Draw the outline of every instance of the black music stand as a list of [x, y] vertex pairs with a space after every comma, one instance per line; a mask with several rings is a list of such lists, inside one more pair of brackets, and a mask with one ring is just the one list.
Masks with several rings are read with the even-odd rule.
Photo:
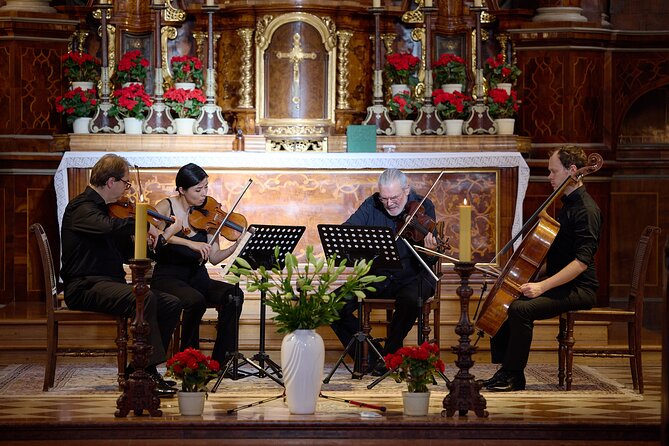
[[[392, 270], [401, 268], [401, 262], [391, 229], [386, 227], [378, 227], [343, 225], [318, 225], [318, 229], [325, 255], [329, 257], [335, 254], [337, 263], [346, 258], [351, 267], [355, 261], [362, 260], [373, 261], [375, 269], [381, 269]], [[383, 360], [383, 357], [369, 337], [364, 333], [362, 326], [363, 300], [358, 298], [358, 313], [359, 327], [328, 375], [323, 382], [328, 383], [336, 370], [343, 362], [348, 352], [354, 359], [354, 368], [351, 378], [360, 379], [366, 374], [361, 368], [362, 345], [366, 342], [379, 359]]]
[[[283, 268], [286, 253], [291, 253], [295, 248], [306, 228], [305, 226], [252, 225], [248, 229], [252, 235], [247, 242], [238, 256], [248, 262], [253, 270], [262, 266], [269, 270], [277, 264], [277, 259], [274, 255], [275, 247], [279, 247], [278, 263], [280, 268]], [[251, 359], [257, 363], [244, 358], [241, 365], [249, 365], [255, 368], [258, 372], [243, 372], [243, 377], [250, 376], [269, 377], [283, 387], [281, 368], [265, 353], [265, 341], [266, 335], [265, 324], [266, 318], [265, 291], [260, 292], [260, 331], [259, 350]], [[222, 373], [212, 391], [214, 393], [225, 373]], [[234, 371], [237, 357], [233, 357], [233, 379], [235, 379]]]

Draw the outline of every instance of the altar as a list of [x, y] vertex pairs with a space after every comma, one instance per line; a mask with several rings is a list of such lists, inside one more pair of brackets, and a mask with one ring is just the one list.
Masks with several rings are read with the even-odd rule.
[[[203, 166], [209, 175], [209, 193], [227, 210], [233, 205], [249, 179], [254, 181], [235, 210], [244, 215], [250, 224], [305, 225], [307, 229], [295, 252], [302, 255], [307, 245], [314, 245], [317, 252], [322, 252], [317, 230], [317, 224], [338, 224], [344, 221], [366, 197], [375, 192], [378, 175], [385, 168], [398, 168], [407, 173], [412, 187], [420, 194], [426, 193], [443, 170], [444, 174], [429, 196], [435, 204], [438, 221], [445, 220], [447, 234], [454, 249], [453, 255], [457, 256], [459, 229], [458, 208], [465, 198], [473, 205], [472, 228], [472, 260], [481, 263], [490, 262], [499, 250], [522, 227], [522, 206], [529, 179], [529, 167], [519, 152], [330, 153], [314, 152], [237, 152], [115, 151], [138, 167], [144, 198], [154, 204], [161, 199], [175, 193], [174, 178], [179, 167], [191, 162]], [[87, 186], [91, 168], [105, 151], [71, 151], [65, 152], [54, 178], [59, 226], [68, 201]], [[133, 185], [130, 194], [136, 198], [140, 194], [134, 169], [130, 175]]]

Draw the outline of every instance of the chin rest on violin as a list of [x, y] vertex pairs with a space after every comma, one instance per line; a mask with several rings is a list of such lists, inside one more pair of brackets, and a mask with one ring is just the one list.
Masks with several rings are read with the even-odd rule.
[[204, 202], [201, 206], [190, 208], [188, 220], [190, 225], [197, 230], [204, 231], [211, 233], [216, 231], [225, 219], [225, 223], [220, 232], [228, 241], [236, 241], [241, 235], [247, 227], [247, 219], [241, 214], [232, 212], [228, 213], [222, 210], [221, 206], [214, 198], [207, 196]]
[[[108, 205], [109, 213], [112, 216], [118, 218], [134, 218], [135, 214], [135, 203], [131, 201], [128, 197], [124, 196], [115, 202]], [[147, 207], [147, 213], [148, 221], [154, 226], [158, 227], [160, 221], [165, 221], [171, 223], [175, 222], [173, 218], [160, 214], [153, 206], [149, 205]]]

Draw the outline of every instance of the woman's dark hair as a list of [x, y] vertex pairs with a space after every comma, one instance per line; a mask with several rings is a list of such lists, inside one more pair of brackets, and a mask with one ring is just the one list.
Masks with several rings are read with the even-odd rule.
[[187, 189], [191, 187], [196, 185], [208, 177], [207, 172], [199, 166], [193, 163], [190, 163], [180, 168], [176, 176], [175, 182], [176, 184], [176, 190], [179, 190], [179, 188]]

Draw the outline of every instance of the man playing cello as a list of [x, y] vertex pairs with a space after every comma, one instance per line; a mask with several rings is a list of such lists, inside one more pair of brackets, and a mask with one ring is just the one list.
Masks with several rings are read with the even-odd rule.
[[[590, 309], [596, 302], [596, 293], [599, 285], [596, 275], [594, 259], [599, 243], [601, 224], [601, 213], [596, 203], [586, 191], [582, 180], [568, 182], [561, 197], [562, 207], [556, 216], [561, 227], [548, 251], [545, 262], [535, 281], [523, 284], [520, 288], [522, 295], [508, 306], [508, 318], [491, 339], [492, 362], [502, 366], [490, 379], [483, 381], [483, 386], [489, 391], [510, 391], [525, 390], [524, 370], [527, 364], [532, 340], [534, 321], [552, 318], [569, 310]], [[586, 165], [587, 157], [582, 149], [572, 146], [565, 146], [553, 152], [548, 160], [549, 179], [554, 190], [560, 188], [565, 181]]]

